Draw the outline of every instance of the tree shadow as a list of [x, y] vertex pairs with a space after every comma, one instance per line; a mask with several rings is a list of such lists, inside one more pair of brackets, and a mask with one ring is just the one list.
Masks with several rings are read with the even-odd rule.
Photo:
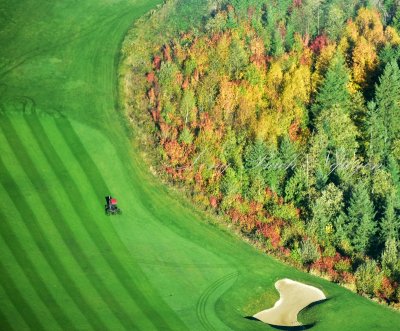
[[306, 324], [307, 325], [291, 326], [285, 326], [275, 325], [267, 323], [265, 323], [258, 319], [252, 316], [246, 316], [245, 318], [249, 320], [250, 320], [262, 323], [267, 324], [272, 327], [278, 330], [293, 331], [307, 330], [313, 327], [316, 323]]
[[[267, 323], [270, 326], [278, 330], [293, 331], [307, 330], [313, 328], [317, 323], [318, 322], [314, 322], [312, 323], [296, 326], [287, 326], [275, 325]], [[309, 309], [315, 306], [332, 299], [334, 297], [331, 297], [317, 301], [314, 302], [305, 307], [300, 311], [299, 311], [298, 315], [303, 311], [306, 309]], [[247, 316], [243, 318], [250, 320], [263, 323], [265, 323], [258, 319], [253, 316]]]

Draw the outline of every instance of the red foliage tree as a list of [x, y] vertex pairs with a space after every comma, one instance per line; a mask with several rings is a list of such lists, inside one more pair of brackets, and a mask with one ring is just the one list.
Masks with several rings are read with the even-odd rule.
[[154, 69], [159, 70], [161, 66], [161, 62], [162, 60], [160, 56], [154, 56], [153, 61], [153, 65]]
[[316, 37], [312, 43], [311, 42], [310, 48], [314, 54], [319, 55], [321, 51], [322, 50], [328, 45], [329, 41], [327, 36], [323, 34]]
[[155, 81], [155, 77], [156, 77], [154, 72], [152, 71], [148, 73], [147, 72], [146, 78], [147, 82], [152, 83]]

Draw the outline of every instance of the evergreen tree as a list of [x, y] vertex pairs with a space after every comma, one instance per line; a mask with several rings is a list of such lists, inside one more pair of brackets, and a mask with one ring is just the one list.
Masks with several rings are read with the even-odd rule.
[[[392, 61], [387, 64], [382, 75], [379, 79], [379, 83], [376, 87], [375, 100], [376, 104], [376, 108], [371, 110], [371, 125], [370, 132], [377, 130], [375, 134], [380, 139], [378, 145], [379, 146], [372, 146], [372, 151], [380, 156], [380, 158], [386, 158], [389, 154], [391, 150], [393, 142], [400, 137], [400, 70], [396, 61]], [[370, 144], [374, 144], [374, 140], [371, 140]]]
[[323, 110], [329, 110], [335, 107], [344, 112], [348, 112], [350, 103], [350, 95], [348, 91], [347, 86], [349, 79], [349, 75], [342, 55], [337, 54], [332, 60], [328, 69], [324, 82], [319, 90], [311, 110], [314, 119], [318, 117]]
[[351, 105], [350, 116], [353, 122], [357, 128], [359, 133], [357, 141], [359, 146], [359, 155], [366, 156], [366, 145], [369, 139], [368, 132], [368, 110], [363, 94], [359, 91], [355, 92], [357, 93], [352, 94], [351, 99]]
[[263, 173], [266, 184], [275, 192], [279, 195], [281, 195], [287, 170], [286, 171], [286, 166], [280, 155], [279, 151], [271, 147], [268, 152], [268, 158], [265, 164]]
[[236, 194], [239, 194], [241, 190], [241, 184], [240, 179], [238, 175], [232, 168], [228, 167], [223, 178], [222, 183], [222, 188], [221, 186], [222, 193], [226, 196], [232, 196]]
[[336, 216], [333, 220], [334, 234], [333, 242], [335, 246], [339, 249], [343, 251], [347, 254], [350, 252], [350, 244], [347, 231], [346, 225], [348, 221], [348, 217], [347, 216], [342, 210], [337, 218]]
[[294, 201], [296, 207], [308, 208], [308, 199], [307, 174], [305, 169], [301, 168], [296, 168], [295, 172], [286, 185], [285, 190], [285, 200], [288, 202]]
[[369, 102], [368, 105], [368, 133], [367, 131], [368, 139], [367, 154], [371, 164], [379, 164], [384, 158], [386, 154], [385, 150], [387, 138], [386, 129], [382, 120], [375, 102]]
[[394, 202], [395, 208], [400, 208], [400, 172], [399, 165], [395, 158], [391, 155], [388, 158], [388, 169], [391, 176], [392, 181], [394, 188]]
[[388, 198], [385, 213], [380, 225], [380, 234], [383, 242], [387, 242], [387, 241], [392, 239], [397, 240], [399, 239], [400, 223], [400, 219], [395, 210], [394, 206], [395, 198], [393, 194]]
[[382, 268], [385, 275], [389, 277], [394, 276], [399, 273], [400, 260], [399, 262], [398, 244], [396, 240], [394, 239], [388, 239], [385, 244], [385, 248], [382, 254], [381, 259]]
[[289, 136], [285, 136], [279, 140], [279, 149], [280, 157], [282, 160], [284, 165], [288, 176], [291, 176], [294, 172], [295, 167], [298, 161], [298, 159], [297, 161], [298, 155], [295, 146], [290, 140], [288, 137]]
[[331, 160], [329, 148], [329, 139], [326, 133], [322, 130], [312, 137], [310, 143], [310, 147], [309, 152], [306, 157], [306, 162], [305, 169], [307, 180], [307, 186], [315, 188], [319, 192], [323, 190], [328, 183], [329, 177], [331, 170]]
[[374, 219], [375, 214], [374, 207], [365, 184], [361, 182], [355, 186], [350, 200], [350, 204], [348, 210], [348, 232], [352, 246], [357, 253], [365, 253], [369, 247], [372, 237], [376, 231], [376, 225]]
[[383, 75], [379, 78], [379, 84], [376, 88], [376, 102], [384, 124], [387, 129], [388, 144], [390, 144], [397, 138], [399, 138], [400, 130], [400, 70], [396, 61], [392, 61], [386, 65]]
[[244, 155], [244, 165], [251, 176], [257, 176], [261, 174], [264, 168], [268, 158], [268, 151], [265, 143], [261, 139], [256, 139], [254, 143], [247, 145]]
[[312, 112], [314, 117], [314, 126], [319, 133], [324, 132], [328, 139], [328, 149], [334, 156], [338, 151], [347, 158], [352, 157], [358, 148], [357, 139], [359, 134], [357, 129], [350, 117], [350, 111], [351, 99], [347, 87], [348, 79], [348, 73], [342, 56], [338, 54], [333, 59], [327, 72], [326, 77], [316, 97], [316, 100], [312, 108]]

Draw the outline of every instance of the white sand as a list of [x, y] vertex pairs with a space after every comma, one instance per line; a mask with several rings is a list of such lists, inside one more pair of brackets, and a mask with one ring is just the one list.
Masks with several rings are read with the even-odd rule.
[[288, 279], [281, 279], [274, 284], [280, 295], [280, 299], [275, 304], [273, 308], [264, 310], [252, 316], [265, 323], [280, 326], [297, 326], [302, 325], [297, 321], [297, 316], [300, 311], [311, 303], [321, 300], [326, 299], [326, 297], [320, 289], [295, 281]]

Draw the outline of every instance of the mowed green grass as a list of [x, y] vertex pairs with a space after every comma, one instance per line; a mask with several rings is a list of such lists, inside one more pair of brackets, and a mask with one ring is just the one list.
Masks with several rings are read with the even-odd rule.
[[[278, 296], [273, 286], [276, 280], [287, 277], [319, 287], [330, 297], [328, 301], [304, 311], [299, 318], [305, 323], [315, 323], [314, 330], [396, 330], [400, 324], [400, 314], [371, 302], [335, 285], [295, 270], [262, 254], [191, 208], [186, 199], [158, 183], [143, 164], [138, 146], [132, 144], [124, 124], [116, 109], [116, 69], [120, 42], [132, 21], [154, 6], [157, 1], [32, 1], [6, 1], [1, 11], [0, 128], [0, 330], [269, 330], [273, 327], [243, 318], [273, 305]], [[104, 216], [104, 196], [110, 193], [118, 198], [124, 215], [111, 217]]]

